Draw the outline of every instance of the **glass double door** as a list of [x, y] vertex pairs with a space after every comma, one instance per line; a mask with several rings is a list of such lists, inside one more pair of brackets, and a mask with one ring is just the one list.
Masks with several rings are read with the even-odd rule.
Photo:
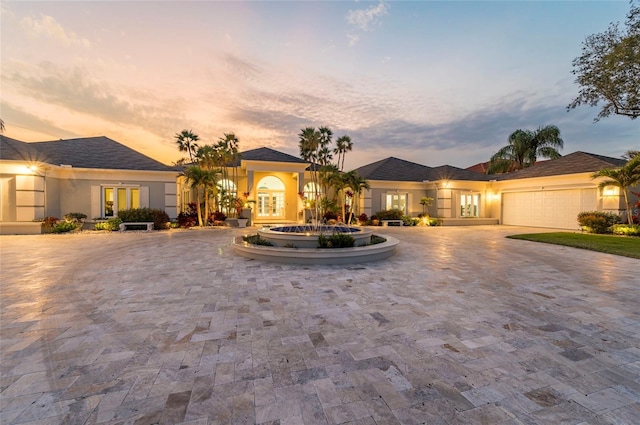
[[280, 219], [285, 218], [285, 193], [278, 191], [259, 191], [257, 197], [257, 218], [276, 218]]

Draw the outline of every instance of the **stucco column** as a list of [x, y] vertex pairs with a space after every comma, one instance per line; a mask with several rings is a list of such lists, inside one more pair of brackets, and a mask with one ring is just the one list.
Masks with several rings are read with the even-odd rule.
[[[252, 170], [247, 170], [247, 185], [245, 192], [252, 192], [252, 191], [254, 184], [254, 171]], [[257, 194], [251, 194], [254, 196]]]

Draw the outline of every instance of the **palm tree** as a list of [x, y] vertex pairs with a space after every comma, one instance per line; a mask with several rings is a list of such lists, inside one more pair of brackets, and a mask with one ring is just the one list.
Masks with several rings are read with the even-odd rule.
[[208, 172], [199, 166], [195, 165], [192, 165], [185, 168], [183, 174], [186, 179], [187, 183], [196, 191], [197, 205], [197, 209], [198, 221], [200, 228], [203, 224], [201, 209], [201, 205], [200, 188], [205, 187], [210, 176]]
[[593, 179], [603, 177], [607, 179], [599, 183], [598, 187], [603, 188], [607, 186], [619, 187], [624, 197], [628, 224], [633, 224], [631, 209], [631, 204], [629, 198], [628, 191], [630, 188], [640, 184], [640, 155], [634, 155], [627, 163], [621, 167], [615, 168], [604, 168], [592, 174], [591, 178]]
[[333, 152], [338, 155], [337, 158], [337, 164], [341, 172], [344, 168], [344, 160], [347, 152], [352, 150], [353, 144], [349, 136], [346, 135], [341, 137], [336, 140], [336, 147]]
[[5, 129], [5, 124], [3, 120], [1, 118], [0, 121], [0, 133], [4, 133]]
[[509, 136], [508, 141], [508, 145], [502, 148], [491, 157], [490, 164], [486, 174], [502, 173], [522, 169], [534, 165], [538, 157], [554, 159], [558, 158], [562, 155], [557, 151], [563, 147], [563, 141], [560, 135], [560, 130], [555, 125], [549, 125], [544, 127], [540, 127], [535, 131], [518, 129]]
[[176, 133], [174, 137], [178, 146], [180, 152], [188, 152], [190, 161], [193, 162], [194, 158], [196, 155], [198, 148], [197, 142], [200, 138], [190, 130], [183, 130], [179, 133]]
[[[359, 212], [359, 203], [360, 195], [363, 189], [370, 189], [370, 185], [368, 181], [364, 178], [360, 176], [357, 172], [352, 170], [352, 171], [345, 173], [344, 174], [343, 178], [345, 182], [345, 186], [351, 189], [354, 193], [354, 200]], [[353, 203], [350, 212], [350, 217], [346, 223], [351, 223], [351, 217], [354, 213]]]
[[313, 127], [308, 127], [303, 129], [302, 129], [299, 135], [299, 142], [300, 156], [302, 159], [311, 163], [310, 174], [312, 183], [314, 183], [315, 192], [313, 202], [315, 206], [315, 211], [316, 217], [319, 217], [319, 193], [320, 183], [318, 175], [318, 151], [320, 148], [320, 133]]

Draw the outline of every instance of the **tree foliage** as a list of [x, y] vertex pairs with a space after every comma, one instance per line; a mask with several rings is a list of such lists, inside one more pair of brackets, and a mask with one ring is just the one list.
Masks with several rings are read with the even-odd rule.
[[616, 168], [604, 168], [592, 174], [592, 178], [603, 178], [607, 179], [599, 182], [599, 187], [603, 188], [607, 186], [612, 186], [620, 188], [624, 198], [627, 214], [627, 218], [628, 224], [633, 224], [630, 199], [628, 193], [629, 189], [640, 184], [640, 156], [637, 155], [630, 158], [624, 166]]
[[605, 32], [589, 35], [582, 44], [582, 54], [573, 60], [573, 72], [580, 87], [579, 95], [567, 106], [567, 111], [584, 104], [596, 107], [600, 101], [604, 102], [600, 111], [594, 121], [598, 121], [613, 114], [627, 116], [634, 119], [640, 116], [640, 6], [632, 4], [626, 20], [625, 29], [621, 30], [618, 23], [612, 23]]
[[561, 137], [559, 127], [552, 125], [547, 125], [534, 131], [518, 129], [509, 136], [508, 141], [508, 145], [502, 148], [492, 156], [490, 162], [487, 174], [491, 174], [502, 173], [522, 169], [534, 165], [538, 157], [553, 159], [559, 158], [561, 155], [558, 150], [563, 148], [563, 140]]

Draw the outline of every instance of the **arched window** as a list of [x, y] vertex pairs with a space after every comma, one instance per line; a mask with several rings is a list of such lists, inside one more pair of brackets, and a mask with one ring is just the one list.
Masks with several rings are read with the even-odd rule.
[[319, 198], [321, 194], [321, 188], [313, 182], [308, 182], [310, 183], [305, 184], [303, 191], [304, 197], [307, 201], [315, 200], [318, 196]]
[[280, 179], [274, 176], [267, 176], [260, 180], [257, 187], [257, 217], [262, 218], [285, 218], [285, 185]]

